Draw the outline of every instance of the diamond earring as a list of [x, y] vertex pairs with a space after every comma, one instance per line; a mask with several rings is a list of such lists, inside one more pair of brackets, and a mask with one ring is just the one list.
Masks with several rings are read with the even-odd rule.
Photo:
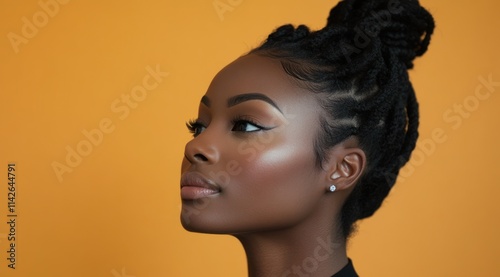
[[330, 193], [331, 192], [334, 192], [336, 190], [336, 186], [332, 184], [329, 188]]

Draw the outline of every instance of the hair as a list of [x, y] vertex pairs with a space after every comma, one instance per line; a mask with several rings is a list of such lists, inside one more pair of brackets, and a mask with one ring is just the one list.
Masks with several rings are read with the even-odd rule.
[[256, 54], [279, 59], [285, 72], [297, 80], [298, 84], [317, 94], [322, 108], [320, 117], [321, 129], [314, 144], [316, 159], [319, 166], [325, 161], [327, 151], [335, 145], [350, 137], [356, 137], [367, 158], [365, 170], [345, 202], [338, 218], [341, 233], [346, 239], [352, 234], [357, 220], [372, 216], [381, 205], [393, 186], [400, 169], [409, 159], [417, 141], [419, 118], [418, 105], [414, 90], [408, 76], [408, 69], [413, 68], [413, 59], [426, 53], [434, 28], [434, 21], [430, 13], [420, 5], [418, 0], [345, 0], [340, 2], [331, 10], [325, 27], [314, 32], [304, 25], [294, 26], [290, 24], [279, 27], [258, 47], [250, 52]]

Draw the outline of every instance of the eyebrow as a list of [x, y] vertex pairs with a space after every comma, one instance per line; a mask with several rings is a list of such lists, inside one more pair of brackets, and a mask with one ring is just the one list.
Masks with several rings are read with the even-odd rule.
[[281, 109], [279, 107], [272, 99], [265, 95], [261, 93], [246, 93], [244, 94], [240, 94], [229, 98], [227, 102], [227, 106], [230, 107], [234, 106], [243, 102], [249, 101], [252, 100], [260, 100], [266, 102], [271, 105], [275, 108], [281, 113], [282, 113]]
[[[246, 93], [230, 97], [227, 101], [227, 107], [231, 107], [247, 101], [254, 100], [260, 100], [266, 102], [271, 105], [275, 108], [281, 113], [283, 114], [283, 113], [279, 107], [272, 99], [265, 95], [261, 93]], [[211, 102], [209, 98], [207, 96], [203, 96], [201, 99], [201, 103], [202, 103], [208, 107], [210, 107]]]

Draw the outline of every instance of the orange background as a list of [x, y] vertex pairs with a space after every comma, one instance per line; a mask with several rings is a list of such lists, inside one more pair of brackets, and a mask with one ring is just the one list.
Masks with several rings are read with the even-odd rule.
[[[0, 175], [5, 177], [0, 183], [0, 276], [106, 276], [110, 277], [203, 276], [246, 276], [244, 252], [233, 237], [187, 233], [179, 224], [180, 203], [179, 192], [180, 163], [184, 147], [190, 136], [184, 126], [185, 121], [196, 116], [198, 102], [215, 73], [230, 61], [259, 44], [272, 29], [284, 23], [306, 24], [317, 29], [324, 24], [329, 10], [337, 1], [309, 1], [219, 0], [232, 8], [218, 15], [211, 1], [67, 1], [51, 6], [52, 15], [45, 14], [41, 4], [54, 1], [2, 1], [0, 5]], [[358, 233], [350, 243], [349, 254], [361, 276], [500, 276], [500, 245], [499, 156], [500, 86], [481, 87], [480, 76], [500, 83], [500, 37], [500, 2], [491, 0], [462, 1], [442, 0], [421, 0], [436, 18], [437, 26], [429, 52], [417, 62], [411, 76], [421, 104], [421, 138], [419, 148], [383, 207], [374, 217], [361, 223]], [[17, 194], [17, 270], [7, 269], [7, 165], [16, 162]], [[149, 89], [127, 109], [122, 98], [140, 91], [143, 80], [157, 66], [169, 76], [148, 80]], [[79, 145], [86, 155], [58, 179], [52, 163], [66, 164], [68, 149], [76, 150]], [[26, 21], [37, 23], [36, 30], [25, 29], [29, 37], [13, 46], [8, 36], [22, 36]], [[95, 136], [95, 145], [84, 135], [85, 131], [96, 133], [103, 119], [107, 132]], [[466, 108], [461, 114], [453, 109], [459, 104]]]

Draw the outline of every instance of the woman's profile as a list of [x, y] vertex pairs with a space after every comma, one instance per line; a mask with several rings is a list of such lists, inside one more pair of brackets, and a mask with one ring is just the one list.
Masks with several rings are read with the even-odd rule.
[[325, 27], [314, 32], [305, 26], [283, 25], [270, 34], [262, 44], [223, 68], [215, 77], [200, 102], [198, 117], [187, 124], [194, 138], [186, 144], [181, 172], [182, 224], [188, 231], [217, 234], [230, 234], [240, 241], [246, 252], [249, 276], [358, 276], [346, 251], [346, 242], [353, 233], [357, 221], [372, 216], [393, 187], [400, 169], [409, 159], [418, 138], [418, 103], [407, 71], [413, 67], [413, 60], [426, 52], [434, 27], [433, 17], [415, 0], [343, 0], [331, 10]]

